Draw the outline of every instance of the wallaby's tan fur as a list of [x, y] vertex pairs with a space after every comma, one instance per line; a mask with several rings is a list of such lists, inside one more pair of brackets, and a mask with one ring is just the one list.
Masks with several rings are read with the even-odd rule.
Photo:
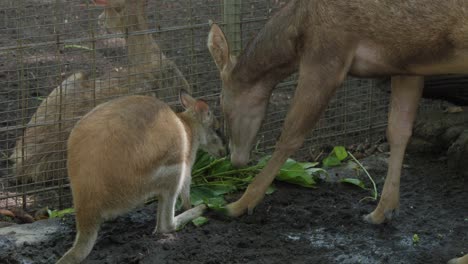
[[148, 29], [145, 11], [146, 5], [144, 0], [124, 1], [109, 0], [100, 2], [107, 5], [100, 17], [101, 24], [113, 32], [129, 32], [127, 40], [129, 65], [124, 71], [108, 73], [95, 80], [90, 80], [81, 73], [72, 74], [42, 102], [28, 124], [23, 136], [18, 139], [10, 159], [14, 164], [13, 168], [20, 181], [27, 182], [38, 182], [55, 179], [65, 178], [66, 148], [66, 139], [77, 120], [96, 106], [117, 97], [129, 94], [155, 95], [159, 98], [172, 99], [177, 98], [177, 93], [181, 88], [191, 92], [190, 86], [178, 68], [171, 60], [167, 59], [151, 36], [147, 34], [132, 34]]
[[100, 224], [107, 219], [115, 217], [130, 210], [150, 197], [156, 195], [158, 199], [157, 224], [155, 232], [169, 232], [204, 212], [204, 207], [198, 207], [174, 218], [174, 209], [177, 196], [181, 193], [184, 208], [190, 208], [190, 197], [191, 167], [199, 147], [216, 156], [224, 156], [224, 148], [220, 136], [216, 133], [219, 125], [205, 102], [193, 99], [188, 93], [181, 92], [181, 102], [188, 109], [178, 115], [166, 104], [154, 97], [142, 96], [132, 96], [120, 98], [100, 105], [82, 118], [71, 132], [68, 142], [68, 170], [76, 215], [77, 236], [73, 246], [58, 263], [79, 263], [89, 254], [95, 242]]
[[[268, 102], [273, 89], [283, 79], [295, 72], [299, 72], [298, 86], [274, 152], [271, 159], [238, 201], [228, 205], [229, 215], [236, 216], [252, 211], [263, 198], [266, 190], [287, 158], [300, 148], [309, 132], [319, 118], [347, 74], [362, 77], [392, 76], [392, 92], [389, 117], [388, 138], [391, 149], [388, 172], [381, 199], [376, 209], [364, 219], [371, 223], [378, 224], [390, 220], [399, 208], [399, 193], [401, 169], [406, 147], [412, 132], [412, 128], [426, 75], [447, 74], [468, 74], [468, 0], [446, 0], [442, 1], [428, 0], [406, 1], [384, 0], [292, 0], [276, 14], [247, 46], [239, 57], [231, 56], [225, 36], [217, 25], [212, 26], [208, 42], [209, 49], [220, 71], [223, 83], [222, 96], [222, 106], [230, 137], [231, 161], [240, 167], [248, 162], [251, 148], [266, 112]], [[466, 264], [468, 256], [457, 261]]]

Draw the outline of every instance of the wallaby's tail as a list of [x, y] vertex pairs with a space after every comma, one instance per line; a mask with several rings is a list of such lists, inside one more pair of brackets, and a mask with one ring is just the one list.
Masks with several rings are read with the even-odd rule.
[[78, 230], [75, 241], [72, 248], [66, 252], [64, 256], [56, 264], [79, 264], [88, 256], [92, 249], [96, 241], [99, 228], [98, 222], [93, 225], [88, 225], [88, 228], [80, 228], [77, 221], [77, 228]]

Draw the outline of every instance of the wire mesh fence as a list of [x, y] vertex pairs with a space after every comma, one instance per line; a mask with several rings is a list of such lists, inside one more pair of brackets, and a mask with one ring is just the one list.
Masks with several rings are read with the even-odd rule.
[[[73, 126], [83, 115], [100, 103], [128, 94], [142, 94], [156, 96], [177, 108], [177, 92], [182, 88], [191, 91], [195, 97], [203, 97], [219, 109], [218, 100], [221, 85], [216, 67], [206, 47], [210, 19], [218, 23], [229, 33], [229, 41], [235, 52], [239, 52], [272, 15], [288, 1], [276, 0], [159, 0], [107, 1], [119, 5], [103, 7], [90, 0], [1, 0], [0, 13], [0, 208], [21, 207], [49, 207], [62, 208], [72, 205], [66, 172], [66, 141]], [[389, 82], [349, 78], [334, 98], [328, 109], [297, 156], [304, 159], [309, 158], [314, 149], [324, 144], [346, 144], [377, 140], [385, 129], [387, 101], [386, 88]], [[267, 116], [262, 128], [256, 150], [265, 153], [272, 152], [297, 81], [294, 76], [279, 85], [272, 96]]]

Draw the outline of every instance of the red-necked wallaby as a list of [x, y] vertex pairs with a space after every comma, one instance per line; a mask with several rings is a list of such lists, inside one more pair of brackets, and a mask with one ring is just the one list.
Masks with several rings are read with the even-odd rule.
[[[239, 57], [231, 56], [225, 36], [217, 25], [213, 25], [208, 40], [208, 47], [220, 71], [223, 84], [221, 102], [230, 137], [231, 161], [241, 167], [248, 162], [250, 151], [266, 112], [268, 102], [273, 89], [283, 79], [295, 72], [299, 72], [298, 85], [283, 127], [281, 135], [271, 159], [238, 201], [227, 206], [231, 216], [239, 216], [247, 211], [251, 212], [260, 201], [282, 165], [303, 143], [306, 136], [317, 121], [347, 74], [362, 77], [392, 76], [392, 90], [388, 129], [388, 139], [391, 149], [388, 172], [379, 205], [366, 219], [370, 223], [378, 224], [391, 219], [399, 207], [399, 193], [401, 169], [406, 146], [411, 135], [418, 104], [422, 92], [425, 75], [468, 73], [468, 1], [462, 0], [437, 1], [433, 0], [405, 1], [383, 0], [351, 0], [341, 1], [319, 0], [292, 0], [276, 14], [247, 46]], [[468, 257], [453, 262], [466, 263]]]
[[201, 215], [205, 208], [204, 206], [196, 207], [174, 217], [176, 198], [181, 194], [183, 208], [191, 208], [190, 199], [191, 168], [199, 147], [216, 156], [225, 156], [225, 149], [218, 131], [219, 124], [205, 101], [193, 99], [187, 92], [180, 92], [180, 102], [187, 110], [177, 114], [165, 103], [153, 97], [143, 96], [130, 96], [117, 99], [100, 105], [83, 117], [73, 129], [68, 140], [68, 170], [76, 215], [77, 235], [73, 246], [57, 263], [79, 263], [89, 254], [96, 240], [99, 227], [102, 222], [128, 211], [152, 196], [158, 196], [157, 224], [154, 232], [169, 232]]
[[94, 80], [88, 79], [89, 76], [79, 73], [72, 74], [55, 89], [42, 102], [32, 117], [23, 135], [17, 140], [16, 145], [10, 157], [18, 180], [24, 182], [45, 182], [53, 184], [55, 179], [61, 179], [66, 177], [65, 165], [66, 161], [66, 141], [71, 130], [79, 118], [101, 103], [129, 94], [154, 95], [162, 99], [177, 99], [178, 91], [183, 88], [191, 93], [191, 88], [183, 75], [174, 62], [165, 56], [150, 34], [141, 33], [148, 29], [145, 0], [99, 0], [98, 3], [104, 7], [104, 11], [99, 17], [100, 24], [112, 32], [125, 32], [129, 34], [126, 40], [128, 62], [128, 67], [117, 72], [108, 72]]

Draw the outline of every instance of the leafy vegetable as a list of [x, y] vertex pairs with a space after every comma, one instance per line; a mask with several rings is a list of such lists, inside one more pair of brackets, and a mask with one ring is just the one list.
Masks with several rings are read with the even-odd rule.
[[354, 178], [343, 178], [345, 179], [341, 179], [340, 182], [345, 183], [351, 184], [359, 187], [363, 189], [367, 190], [366, 186], [365, 186], [364, 182], [361, 181], [361, 180]]
[[48, 210], [49, 216], [49, 218], [61, 218], [65, 216], [66, 215], [74, 213], [74, 208], [66, 208], [68, 209], [60, 210]]
[[199, 217], [193, 220], [192, 221], [193, 224], [197, 227], [199, 227], [204, 225], [209, 222], [208, 218], [203, 217]]
[[341, 165], [341, 162], [347, 158], [348, 157], [348, 153], [344, 147], [342, 146], [336, 146], [330, 154], [330, 155], [323, 160], [323, 165], [326, 167], [335, 167]]

